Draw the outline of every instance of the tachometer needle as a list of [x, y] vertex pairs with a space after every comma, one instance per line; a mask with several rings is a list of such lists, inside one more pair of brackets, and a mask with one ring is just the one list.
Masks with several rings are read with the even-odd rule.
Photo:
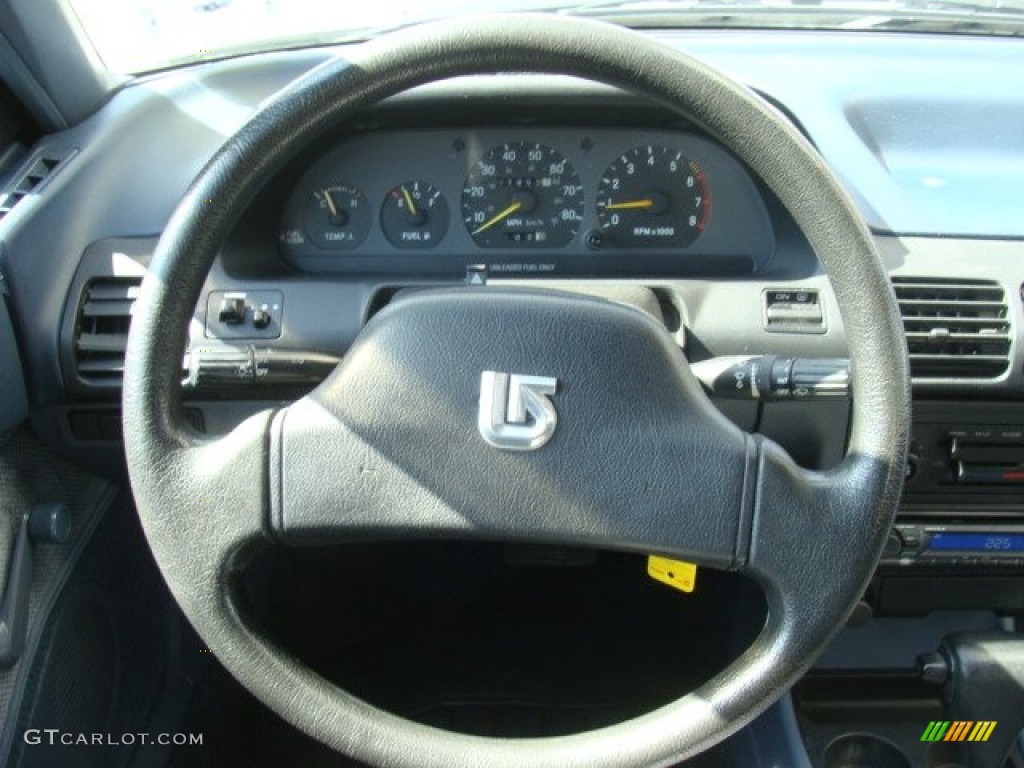
[[475, 230], [472, 233], [474, 236], [481, 233], [490, 228], [524, 206], [522, 201], [518, 201], [513, 203], [482, 224]]
[[332, 217], [338, 218], [338, 211], [330, 192], [328, 189], [324, 189], [323, 191], [328, 208]]
[[655, 206], [655, 201], [650, 198], [644, 198], [635, 200], [625, 201], [617, 203], [610, 203], [604, 206], [604, 210], [614, 210], [645, 209]]
[[402, 185], [401, 191], [407, 206], [409, 213], [412, 217], [418, 217], [419, 213], [415, 205], [412, 197], [406, 188]]

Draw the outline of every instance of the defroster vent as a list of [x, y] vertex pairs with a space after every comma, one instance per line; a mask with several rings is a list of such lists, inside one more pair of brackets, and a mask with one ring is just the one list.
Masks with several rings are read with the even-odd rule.
[[930, 278], [897, 277], [892, 280], [903, 321], [909, 350], [912, 377], [919, 379], [993, 379], [1006, 372], [1010, 363], [1011, 330], [1004, 288], [992, 281], [976, 280], [941, 280]]
[[25, 168], [5, 187], [0, 192], [0, 219], [4, 218], [10, 212], [23, 200], [30, 195], [39, 193], [42, 188], [73, 155], [75, 151], [60, 151], [48, 150], [31, 159]]

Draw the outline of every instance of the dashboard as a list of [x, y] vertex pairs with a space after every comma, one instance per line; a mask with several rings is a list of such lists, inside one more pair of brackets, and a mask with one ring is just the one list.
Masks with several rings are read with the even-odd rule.
[[469, 266], [496, 276], [750, 274], [770, 260], [775, 246], [768, 213], [749, 175], [721, 146], [691, 132], [630, 130], [586, 126], [506, 128], [383, 132], [348, 139], [310, 165], [287, 201], [278, 238], [283, 257], [301, 272], [460, 277]]
[[[187, 410], [195, 428], [218, 434], [270, 401], [288, 402], [343, 356], [375, 311], [411, 292], [436, 287], [519, 284], [594, 294], [633, 305], [662, 322], [690, 363], [768, 356], [784, 361], [846, 358], [843, 319], [815, 254], [767, 186], [704, 128], [618, 88], [563, 77], [508, 74], [432, 83], [366, 110], [297, 154], [249, 205], [217, 258], [194, 314], [183, 375], [195, 384], [197, 359], [209, 361], [223, 387], [188, 391]], [[878, 611], [920, 611], [957, 605], [990, 607], [1013, 594], [995, 589], [978, 557], [941, 549], [942, 543], [1005, 540], [1024, 535], [1024, 356], [1022, 310], [1024, 275], [1024, 175], [1019, 128], [1024, 105], [1011, 77], [992, 77], [990, 67], [1024, 72], [1024, 55], [1015, 41], [851, 33], [663, 33], [660, 40], [698, 56], [756, 89], [809, 138], [860, 209], [892, 279], [904, 320], [914, 379], [914, 435], [900, 522], [883, 565]], [[128, 85], [82, 124], [45, 138], [24, 166], [49, 165], [53, 174], [0, 220], [3, 266], [36, 430], [71, 458], [115, 475], [122, 471], [118, 404], [131, 306], [163, 226], [200, 168], [253, 111], [279, 89], [339, 51], [284, 51], [155, 74]], [[828, 468], [843, 456], [850, 401], [788, 395], [760, 401], [712, 391], [717, 407], [741, 428], [770, 436], [805, 466]], [[957, 593], [918, 589], [925, 568], [959, 578], [968, 569], [976, 581]], [[1024, 560], [1016, 550], [1002, 555], [999, 578], [1019, 578]]]

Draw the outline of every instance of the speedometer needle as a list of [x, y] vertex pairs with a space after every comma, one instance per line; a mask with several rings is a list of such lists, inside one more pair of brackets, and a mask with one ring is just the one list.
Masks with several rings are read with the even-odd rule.
[[474, 236], [483, 232], [490, 228], [524, 206], [522, 201], [518, 201], [513, 203], [487, 221], [480, 225], [477, 229], [472, 232]]
[[604, 210], [616, 210], [639, 209], [644, 209], [653, 207], [655, 203], [654, 199], [648, 198], [626, 201], [615, 203], [610, 203], [604, 206]]

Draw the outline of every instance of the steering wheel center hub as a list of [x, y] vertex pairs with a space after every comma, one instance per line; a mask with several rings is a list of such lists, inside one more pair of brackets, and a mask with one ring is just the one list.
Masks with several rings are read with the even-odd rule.
[[[277, 418], [276, 445], [280, 445], [280, 494], [275, 504], [280, 536], [295, 542], [356, 535], [431, 536], [446, 530], [482, 537], [582, 544], [615, 541], [623, 549], [669, 551], [728, 568], [746, 547], [740, 526], [753, 450], [752, 442], [711, 407], [670, 335], [645, 313], [603, 300], [557, 292], [466, 289], [418, 293], [391, 305], [372, 320], [337, 371], [321, 388]], [[715, 494], [700, 479], [709, 460], [723, 472]], [[417, 498], [437, 518], [409, 519], [412, 498]]]

